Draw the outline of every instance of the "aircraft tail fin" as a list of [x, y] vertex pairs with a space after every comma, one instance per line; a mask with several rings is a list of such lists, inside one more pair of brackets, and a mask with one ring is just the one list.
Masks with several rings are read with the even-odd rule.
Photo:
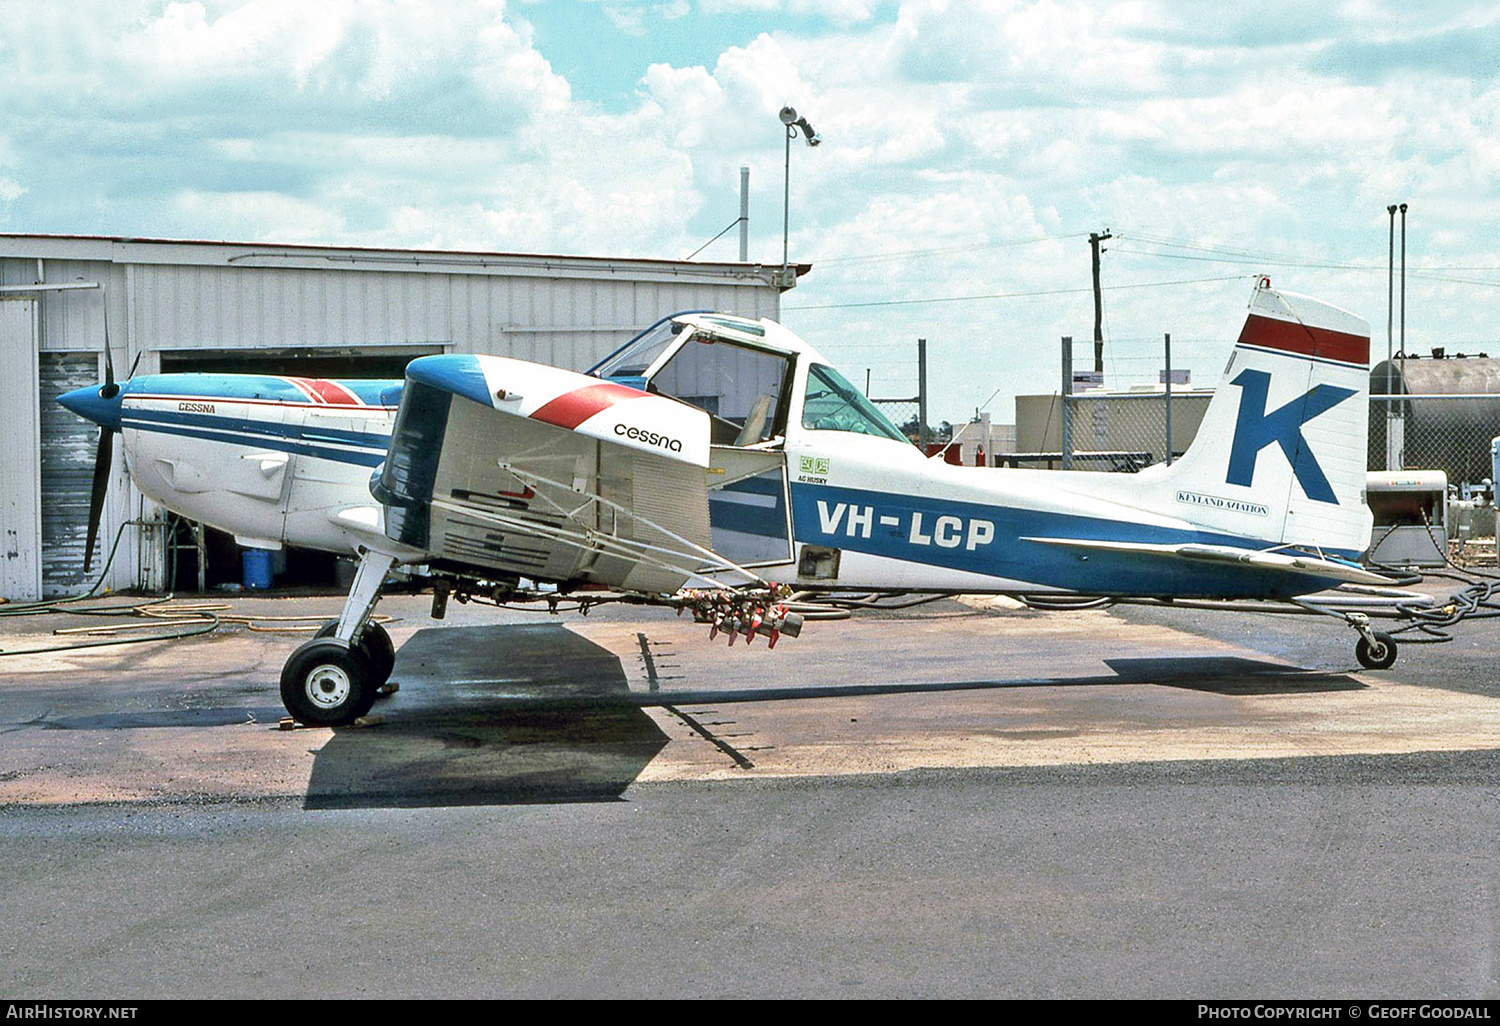
[[1160, 500], [1174, 515], [1210, 530], [1280, 544], [1307, 546], [1352, 558], [1368, 547], [1372, 519], [1364, 498], [1367, 456], [1370, 326], [1356, 315], [1309, 297], [1274, 290], [1263, 278], [1252, 296], [1246, 321], [1193, 443], [1179, 461], [1155, 474]]

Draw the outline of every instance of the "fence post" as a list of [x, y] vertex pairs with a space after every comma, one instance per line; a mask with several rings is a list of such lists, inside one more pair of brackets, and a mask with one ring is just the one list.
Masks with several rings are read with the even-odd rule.
[[1072, 336], [1064, 336], [1062, 340], [1062, 368], [1060, 425], [1061, 431], [1061, 464], [1063, 470], [1071, 470], [1073, 464], [1072, 441], [1072, 407], [1071, 400], [1073, 376], [1072, 359]]
[[927, 375], [926, 338], [918, 338], [918, 386], [919, 444], [925, 457], [930, 435], [927, 420], [928, 413], [927, 398]]
[[1405, 432], [1404, 399], [1397, 399], [1394, 392], [1385, 398], [1385, 425], [1386, 471], [1398, 471], [1404, 469]]
[[1172, 406], [1172, 370], [1170, 333], [1164, 333], [1165, 387], [1165, 427], [1166, 441], [1165, 460], [1167, 465], [1171, 465], [1173, 461]]

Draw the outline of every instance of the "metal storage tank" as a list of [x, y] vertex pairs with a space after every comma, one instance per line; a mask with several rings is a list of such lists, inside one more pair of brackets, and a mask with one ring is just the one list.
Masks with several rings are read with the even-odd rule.
[[1488, 441], [1500, 433], [1500, 361], [1486, 356], [1443, 356], [1439, 350], [1436, 355], [1383, 361], [1370, 370], [1371, 396], [1435, 396], [1410, 400], [1371, 400], [1369, 470], [1387, 469], [1387, 436], [1384, 426], [1388, 408], [1403, 421], [1402, 469], [1443, 470], [1451, 483], [1477, 483], [1491, 476]]
[[[0, 234], [0, 433], [12, 443], [0, 466], [0, 598], [27, 600], [82, 591], [83, 547], [97, 430], [55, 405], [56, 394], [103, 378], [102, 351], [107, 327], [117, 376], [189, 369], [280, 373], [289, 367], [327, 377], [396, 377], [413, 356], [439, 352], [507, 355], [582, 371], [656, 319], [684, 309], [711, 309], [753, 317], [778, 317], [780, 293], [810, 269], [738, 263], [38, 235]], [[126, 526], [106, 587], [158, 589], [167, 585], [164, 530]], [[128, 521], [156, 519], [160, 511], [132, 489], [117, 458], [96, 547], [95, 576], [116, 534]]]

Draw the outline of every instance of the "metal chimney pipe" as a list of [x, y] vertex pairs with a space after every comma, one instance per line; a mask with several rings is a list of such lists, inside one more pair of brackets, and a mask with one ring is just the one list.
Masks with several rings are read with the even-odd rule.
[[739, 262], [748, 262], [749, 189], [749, 182], [750, 170], [748, 166], [742, 166], [740, 170], [740, 209], [739, 232]]

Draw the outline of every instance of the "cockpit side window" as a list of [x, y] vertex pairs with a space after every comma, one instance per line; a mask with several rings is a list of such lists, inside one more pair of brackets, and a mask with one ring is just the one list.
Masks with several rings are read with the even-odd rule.
[[814, 365], [809, 368], [801, 425], [806, 429], [843, 431], [889, 438], [905, 443], [909, 441], [867, 398], [830, 366]]
[[697, 336], [685, 344], [648, 382], [648, 390], [671, 396], [710, 413], [712, 444], [746, 446], [764, 442], [784, 433], [783, 389], [790, 378], [790, 359], [784, 355]]

